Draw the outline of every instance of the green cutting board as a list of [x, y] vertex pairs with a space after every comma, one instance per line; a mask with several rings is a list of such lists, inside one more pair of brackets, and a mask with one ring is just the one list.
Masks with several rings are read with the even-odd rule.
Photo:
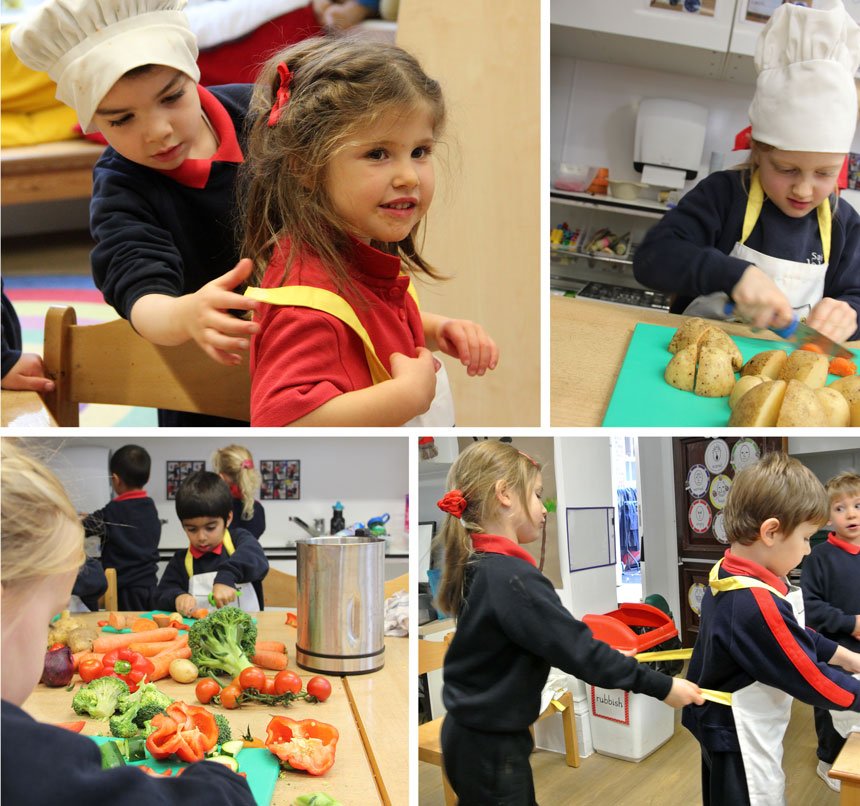
[[[127, 633], [131, 632], [130, 628], [126, 628], [119, 630], [106, 624], [102, 629], [104, 632], [113, 633]], [[147, 618], [151, 619], [154, 614], [158, 614], [171, 615], [168, 611], [153, 610], [146, 613], [141, 613], [141, 618]], [[183, 622], [190, 627], [195, 623], [196, 619], [182, 618]]]
[[[602, 426], [709, 427], [726, 427], [731, 411], [728, 405], [728, 398], [707, 398], [674, 388], [665, 382], [663, 374], [672, 355], [666, 350], [677, 328], [639, 323], [636, 326], [603, 421]], [[791, 353], [796, 345], [788, 342], [737, 336], [732, 336], [746, 361], [755, 354], [766, 350], [781, 349]], [[838, 377], [829, 375], [828, 384]], [[857, 361], [858, 353], [853, 351]]]
[[[279, 762], [277, 757], [267, 749], [261, 748], [245, 748], [237, 755], [236, 759], [239, 763], [239, 771], [247, 774], [247, 781], [258, 806], [269, 806], [272, 798], [279, 771]], [[151, 758], [147, 751], [147, 759], [137, 762], [131, 762], [133, 766], [145, 765], [160, 773], [168, 769], [175, 771], [190, 765], [173, 758], [167, 761], [159, 761]], [[110, 737], [96, 736], [90, 736], [98, 745], [114, 740]]]

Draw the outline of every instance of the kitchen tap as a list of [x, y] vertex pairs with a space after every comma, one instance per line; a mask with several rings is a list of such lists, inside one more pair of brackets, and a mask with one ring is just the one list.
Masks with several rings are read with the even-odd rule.
[[316, 529], [310, 526], [299, 518], [294, 516], [290, 516], [289, 520], [296, 523], [300, 527], [311, 537], [320, 537], [320, 532]]

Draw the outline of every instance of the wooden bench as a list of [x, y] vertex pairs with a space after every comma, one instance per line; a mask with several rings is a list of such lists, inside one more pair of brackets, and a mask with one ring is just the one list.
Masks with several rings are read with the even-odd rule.
[[105, 146], [83, 139], [72, 140], [0, 149], [0, 202], [5, 205], [84, 198], [89, 198], [92, 191], [92, 171], [95, 163], [104, 150]]

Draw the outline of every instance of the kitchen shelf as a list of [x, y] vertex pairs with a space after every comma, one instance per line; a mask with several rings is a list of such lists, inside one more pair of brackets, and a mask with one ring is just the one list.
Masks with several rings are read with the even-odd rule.
[[550, 193], [551, 201], [584, 208], [600, 210], [609, 210], [651, 218], [660, 219], [671, 208], [667, 205], [659, 202], [645, 199], [623, 200], [606, 195], [581, 192], [564, 191], [552, 189]]
[[575, 250], [571, 250], [563, 246], [555, 244], [550, 244], [551, 256], [562, 258], [613, 263], [632, 266], [633, 261], [631, 257], [635, 249], [632, 245], [625, 256], [620, 256], [597, 252], [593, 253]]

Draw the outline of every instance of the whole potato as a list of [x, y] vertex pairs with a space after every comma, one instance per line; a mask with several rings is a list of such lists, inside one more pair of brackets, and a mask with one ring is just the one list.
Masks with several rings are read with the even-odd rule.
[[182, 683], [189, 683], [194, 681], [198, 676], [198, 669], [194, 663], [187, 659], [178, 659], [173, 660], [168, 667], [168, 671], [171, 678], [177, 682]]

